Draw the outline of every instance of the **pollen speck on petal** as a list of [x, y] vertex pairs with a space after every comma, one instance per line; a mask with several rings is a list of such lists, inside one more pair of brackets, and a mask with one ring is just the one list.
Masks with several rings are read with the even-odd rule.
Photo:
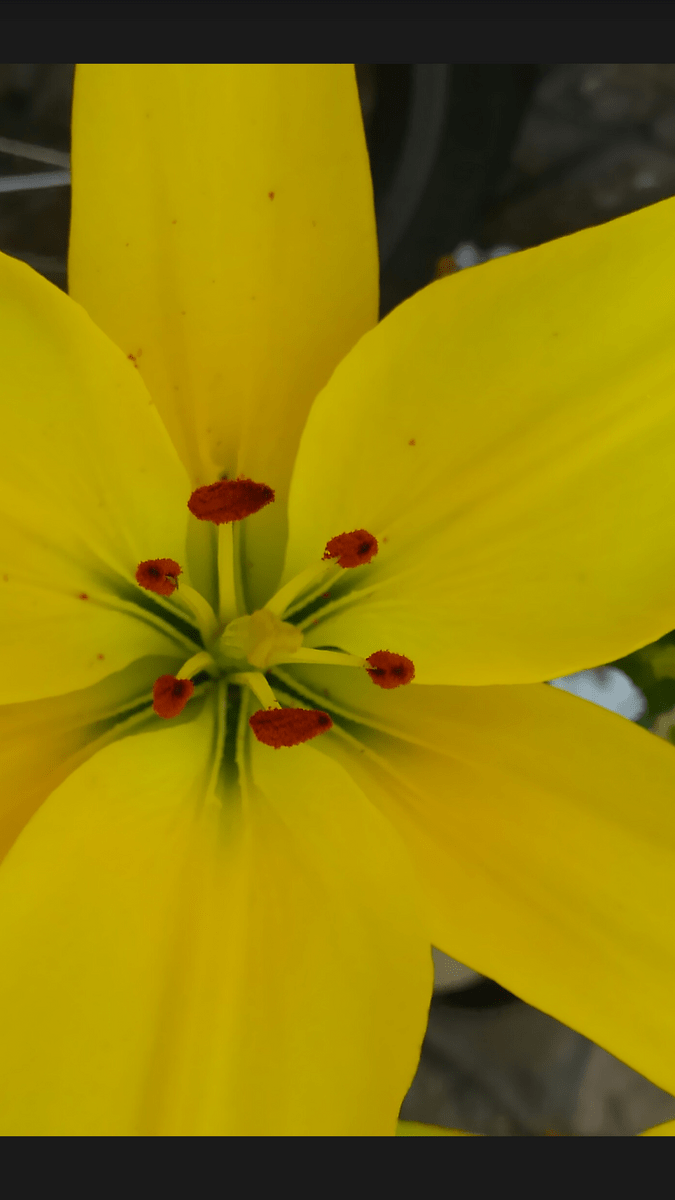
[[365, 661], [370, 665], [366, 669], [372, 681], [379, 686], [386, 689], [395, 688], [410, 683], [413, 679], [415, 674], [414, 663], [407, 657], [387, 651], [378, 651], [370, 655]]
[[135, 577], [140, 586], [157, 594], [168, 596], [174, 592], [177, 586], [177, 577], [182, 571], [178, 563], [170, 559], [154, 559], [141, 562], [136, 571]]
[[175, 717], [181, 712], [194, 692], [194, 685], [190, 679], [178, 679], [171, 675], [163, 675], [156, 680], [153, 689], [153, 709], [157, 715], [166, 718]]
[[258, 741], [273, 748], [290, 747], [300, 744], [330, 729], [333, 723], [329, 715], [321, 710], [294, 708], [282, 708], [282, 709], [260, 710], [254, 713], [249, 719], [249, 724]]
[[217, 525], [240, 520], [255, 513], [275, 499], [275, 491], [266, 484], [257, 483], [247, 478], [239, 478], [234, 480], [219, 480], [212, 484], [199, 487], [191, 495], [187, 505], [190, 511], [198, 520], [207, 520]]
[[346, 568], [352, 568], [369, 562], [378, 553], [378, 543], [376, 538], [366, 530], [361, 529], [337, 535], [328, 541], [322, 559], [336, 558], [339, 566]]

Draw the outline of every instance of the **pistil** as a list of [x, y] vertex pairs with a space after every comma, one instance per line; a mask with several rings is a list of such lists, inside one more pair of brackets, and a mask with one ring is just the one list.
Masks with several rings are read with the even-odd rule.
[[281, 620], [267, 609], [261, 609], [249, 615], [240, 617], [229, 623], [217, 644], [217, 650], [225, 660], [245, 658], [252, 666], [265, 670], [280, 661], [285, 661], [301, 647], [304, 635], [292, 625]]
[[[374, 683], [388, 690], [408, 683], [415, 677], [412, 660], [389, 651], [376, 651], [367, 658], [340, 651], [303, 647], [303, 630], [282, 617], [308, 604], [343, 570], [368, 564], [378, 552], [378, 538], [361, 528], [330, 538], [320, 563], [315, 563], [283, 586], [261, 610], [239, 616], [244, 608], [241, 579], [237, 572], [239, 542], [234, 543], [234, 525], [275, 499], [272, 488], [245, 478], [223, 480], [195, 489], [187, 504], [195, 518], [218, 525], [219, 616], [193, 587], [177, 581], [183, 570], [173, 559], [145, 560], [135, 571], [138, 584], [162, 598], [171, 598], [190, 613], [207, 648], [191, 656], [175, 676], [166, 674], [156, 680], [153, 689], [153, 710], [164, 719], [178, 716], [194, 693], [193, 677], [204, 671], [215, 677], [224, 676], [227, 684], [248, 687], [263, 707], [249, 718], [249, 726], [259, 741], [273, 748], [296, 746], [332, 728], [330, 714], [317, 709], [283, 708], [263, 673], [275, 665], [298, 663], [356, 667], [366, 671]], [[238, 670], [246, 662], [255, 670]]]

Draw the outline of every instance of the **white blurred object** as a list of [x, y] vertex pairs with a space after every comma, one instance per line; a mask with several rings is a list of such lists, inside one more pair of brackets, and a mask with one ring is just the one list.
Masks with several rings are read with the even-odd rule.
[[432, 953], [434, 968], [434, 994], [459, 990], [463, 989], [480, 980], [484, 977], [475, 971], [451, 958], [432, 945]]
[[34, 172], [34, 173], [0, 177], [0, 192], [24, 192], [30, 190], [44, 189], [50, 187], [57, 187], [70, 186], [71, 178], [70, 172], [65, 170], [56, 170], [47, 172]]
[[459, 270], [469, 268], [495, 258], [508, 255], [517, 251], [519, 247], [509, 244], [497, 245], [488, 250], [481, 250], [474, 242], [465, 242], [458, 245], [452, 253], [452, 258]]
[[643, 693], [624, 672], [613, 666], [596, 667], [550, 681], [551, 685], [571, 693], [634, 721], [639, 720], [647, 708], [647, 702]]
[[0, 137], [0, 152], [23, 158], [56, 166], [66, 170], [70, 170], [70, 155], [66, 152], [39, 146], [8, 138]]
[[71, 181], [70, 170], [70, 157], [67, 153], [49, 148], [33, 145], [12, 139], [0, 137], [0, 152], [62, 168], [61, 170], [4, 176], [0, 176], [0, 192], [21, 192], [57, 186], [69, 186]]

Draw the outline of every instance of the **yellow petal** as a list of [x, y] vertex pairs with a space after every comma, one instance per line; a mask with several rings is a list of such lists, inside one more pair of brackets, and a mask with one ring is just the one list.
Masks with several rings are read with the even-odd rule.
[[675, 201], [669, 200], [617, 220], [440, 280], [406, 301], [360, 341], [337, 370], [311, 410], [296, 464], [289, 504], [290, 535], [284, 580], [320, 556], [329, 537], [363, 527], [381, 537], [380, 553], [349, 586], [364, 591], [359, 608], [339, 607], [315, 631], [322, 642], [365, 656], [380, 647], [404, 654], [415, 661], [418, 682], [457, 684], [521, 683], [548, 679], [615, 659], [656, 639], [675, 625], [675, 507], [672, 494], [672, 460], [675, 441], [675, 349], [672, 335]]
[[27, 701], [84, 688], [142, 656], [172, 653], [183, 642], [148, 608], [133, 575], [139, 560], [172, 556], [186, 569], [187, 477], [141, 379], [114, 344], [96, 328], [81, 308], [26, 265], [0, 254], [0, 362], [2, 369], [0, 463], [0, 703]]
[[398, 1121], [397, 1136], [475, 1136], [462, 1130], [458, 1130], [415, 1122], [405, 1121]]
[[73, 195], [68, 287], [97, 323], [137, 362], [195, 486], [241, 473], [275, 487], [277, 502], [256, 517], [246, 535], [253, 609], [268, 597], [282, 565], [288, 480], [298, 440], [310, 404], [342, 356], [377, 319], [377, 252], [371, 182], [353, 66], [346, 64], [98, 64], [77, 67], [73, 119]]
[[644, 1131], [640, 1136], [675, 1136], [675, 1121], [670, 1121]]
[[47, 796], [82, 762], [124, 732], [161, 721], [151, 710], [153, 682], [164, 673], [177, 674], [183, 659], [152, 657], [132, 663], [124, 670], [108, 676], [91, 687], [63, 695], [17, 704], [0, 706], [0, 778], [3, 782], [0, 797], [0, 858], [4, 855], [23, 827]]
[[428, 935], [417, 913], [408, 860], [397, 836], [338, 765], [309, 747], [275, 751], [254, 742], [244, 768], [245, 788], [240, 795], [219, 772], [225, 706], [208, 698], [190, 722], [118, 741], [85, 762], [56, 789], [21, 834], [0, 869], [0, 1074], [0, 1129], [4, 1135], [394, 1135], [399, 1107], [416, 1069], [433, 985]]
[[313, 680], [317, 700], [346, 731], [317, 739], [317, 749], [334, 757], [403, 835], [429, 899], [433, 944], [581, 1033], [671, 1093], [675, 1093], [675, 928], [672, 918], [675, 895], [675, 751], [672, 746], [616, 714], [544, 684], [469, 688], [425, 686], [382, 692], [354, 672], [331, 668], [293, 667], [295, 682]]

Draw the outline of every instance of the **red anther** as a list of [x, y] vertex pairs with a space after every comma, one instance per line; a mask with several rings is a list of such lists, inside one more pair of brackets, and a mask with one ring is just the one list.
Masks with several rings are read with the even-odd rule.
[[177, 577], [182, 571], [178, 563], [170, 559], [143, 560], [138, 566], [135, 577], [140, 586], [157, 594], [168, 596], [172, 594], [177, 586]]
[[194, 685], [190, 679], [178, 679], [171, 675], [163, 675], [156, 680], [153, 689], [153, 709], [156, 714], [164, 718], [175, 717], [182, 711], [194, 692]]
[[374, 683], [383, 688], [388, 689], [395, 688], [409, 683], [413, 680], [415, 673], [414, 665], [410, 658], [387, 651], [379, 651], [370, 655], [365, 661], [371, 666], [365, 668]]
[[238, 478], [234, 480], [219, 480], [212, 484], [199, 487], [192, 493], [188, 502], [188, 508], [195, 517], [201, 520], [207, 520], [217, 525], [240, 520], [255, 513], [275, 499], [275, 491], [270, 487], [246, 478]]
[[258, 741], [273, 748], [290, 747], [300, 744], [330, 729], [333, 723], [329, 715], [321, 710], [294, 708], [281, 708], [283, 709], [259, 710], [249, 718], [249, 724]]
[[337, 558], [338, 564], [344, 568], [352, 568], [369, 562], [378, 553], [378, 543], [376, 538], [366, 530], [361, 529], [337, 535], [328, 541], [322, 559]]

